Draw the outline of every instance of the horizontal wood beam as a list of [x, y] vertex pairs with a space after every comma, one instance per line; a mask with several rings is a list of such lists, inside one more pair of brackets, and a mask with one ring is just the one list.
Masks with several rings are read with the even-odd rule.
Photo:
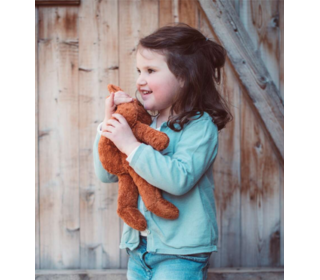
[[[127, 279], [126, 275], [127, 271], [126, 269], [108, 269], [100, 270], [36, 270], [35, 277], [38, 280], [79, 280], [83, 279], [98, 280], [125, 280]], [[217, 280], [248, 280], [246, 279], [255, 280], [282, 280], [284, 276], [284, 268], [215, 268], [213, 269], [208, 269], [208, 280], [214, 279]]]
[[80, 5], [80, 0], [35, 0], [35, 5]]
[[207, 18], [210, 25], [224, 47], [227, 50], [228, 56], [243, 86], [246, 90], [252, 102], [253, 103], [282, 158], [284, 157], [284, 106], [278, 90], [260, 56], [256, 53], [251, 39], [235, 11], [229, 0], [198, 0], [200, 8]]

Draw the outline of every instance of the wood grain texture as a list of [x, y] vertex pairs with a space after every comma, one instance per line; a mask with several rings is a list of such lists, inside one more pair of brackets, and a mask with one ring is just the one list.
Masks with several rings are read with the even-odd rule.
[[223, 94], [229, 105], [232, 114], [234, 118], [219, 135], [219, 153], [215, 165], [214, 172], [214, 176], [218, 201], [220, 216], [221, 255], [219, 267], [235, 267], [240, 266], [241, 241], [240, 218], [240, 187], [241, 183], [240, 172], [240, 131], [241, 127], [240, 122], [240, 106], [241, 88], [238, 83], [237, 77], [229, 63], [227, 63], [224, 68], [222, 76], [222, 82]]
[[118, 36], [118, 1], [97, 1], [87, 0], [81, 8], [79, 16], [80, 42], [79, 58], [80, 62], [79, 72], [80, 98], [80, 159], [81, 205], [80, 209], [81, 223], [81, 268], [120, 268], [119, 260], [121, 253], [119, 247], [121, 234], [120, 225], [121, 221], [116, 212], [117, 208], [118, 183], [105, 184], [98, 181], [94, 172], [92, 162], [92, 142], [97, 132], [97, 126], [104, 118], [104, 102], [109, 93], [107, 89], [108, 83], [119, 84], [119, 77], [118, 44], [120, 40]]
[[198, 25], [198, 11], [197, 2], [194, 0], [180, 0], [179, 3], [179, 22], [182, 22], [187, 24], [193, 27], [197, 27]]
[[260, 57], [255, 52], [250, 38], [230, 2], [221, 0], [211, 1], [199, 0], [200, 5], [203, 13], [205, 13], [214, 31], [228, 52], [228, 56], [239, 77], [240, 80], [250, 97], [252, 102], [259, 113], [263, 122], [267, 129], [270, 136], [274, 143], [280, 157], [283, 159], [283, 105], [279, 95], [278, 91]]
[[[122, 279], [126, 279], [125, 274], [113, 274], [113, 268], [123, 268], [124, 273], [128, 262], [128, 255], [119, 246], [123, 223], [116, 213], [118, 184], [103, 184], [96, 178], [93, 169], [92, 146], [97, 126], [103, 119], [105, 98], [107, 94], [107, 83], [119, 84], [131, 96], [135, 95], [137, 77], [135, 51], [139, 39], [153, 32], [160, 26], [184, 20], [193, 27], [197, 28], [212, 40], [223, 44], [207, 17], [198, 2], [189, 0], [146, 0], [124, 1], [102, 0], [83, 0], [79, 7], [36, 7], [39, 11], [39, 22], [38, 55], [38, 89], [36, 84], [36, 127], [35, 136], [39, 141], [39, 153], [36, 157], [36, 178], [35, 201], [39, 195], [39, 203], [36, 207], [36, 269], [96, 269], [94, 272], [78, 274], [72, 270], [57, 274], [54, 279]], [[219, 234], [218, 252], [211, 255], [210, 267], [275, 266], [283, 265], [284, 232], [283, 225], [283, 167], [262, 119], [257, 115], [258, 111], [243, 85], [243, 79], [236, 70], [233, 60], [228, 58], [219, 90], [229, 102], [234, 119], [219, 135], [219, 150], [213, 170]], [[209, 279], [281, 279], [281, 272], [259, 271], [246, 271], [236, 269], [228, 272], [209, 269]], [[236, 14], [240, 15], [240, 0], [231, 0]], [[50, 279], [53, 275], [36, 274], [37, 279]], [[258, 85], [260, 76], [254, 72]], [[277, 67], [283, 67], [280, 60]], [[100, 274], [95, 273], [105, 268]]]
[[284, 266], [284, 169], [282, 165], [280, 165], [280, 188], [280, 218], [281, 222], [280, 227], [280, 265], [283, 266]]
[[284, 100], [284, 0], [279, 0], [279, 17], [280, 37], [280, 66], [279, 73], [280, 71], [279, 86], [279, 90], [282, 100]]
[[266, 137], [250, 107], [250, 101], [243, 95], [241, 106], [241, 267], [249, 266], [253, 267], [276, 266], [280, 266], [280, 184], [279, 163], [272, 150], [271, 146]]
[[61, 5], [59, 6], [66, 5], [79, 5], [81, 1], [79, 0], [35, 0], [35, 5]]
[[40, 215], [40, 258], [41, 268], [60, 269], [70, 269], [79, 268], [79, 165], [78, 132], [78, 51], [77, 28], [77, 8], [41, 8], [39, 10], [39, 169]]
[[[280, 37], [281, 37], [279, 25], [280, 16], [279, 7], [279, 0], [268, 1], [262, 0], [250, 0], [246, 1], [240, 1], [239, 6], [239, 11], [241, 22], [242, 22], [252, 41], [254, 47], [254, 51], [259, 54], [278, 90], [280, 85], [280, 69], [279, 65], [281, 53], [280, 42]], [[279, 95], [283, 102], [283, 97], [279, 90]]]
[[[217, 210], [217, 219], [219, 230], [218, 252], [211, 255], [210, 267], [235, 267], [240, 265], [240, 240], [241, 236], [240, 217], [240, 129], [240, 100], [241, 88], [237, 77], [229, 61], [227, 61], [222, 73], [222, 80], [218, 89], [228, 103], [232, 114], [234, 118], [233, 122], [228, 123], [227, 127], [219, 133], [219, 148], [217, 157], [213, 168], [215, 188], [215, 194]], [[211, 40], [220, 43], [212, 32], [205, 16], [200, 13], [200, 31]]]
[[173, 1], [175, 0], [159, 0], [159, 27], [165, 26], [165, 25], [174, 23], [175, 17], [174, 19], [173, 10]]
[[39, 239], [40, 241], [39, 212], [39, 166], [38, 155], [39, 157], [38, 148], [38, 119], [39, 121], [38, 114], [38, 8], [35, 8], [35, 269], [40, 269], [40, 246]]
[[[284, 270], [276, 268], [227, 268], [223, 269], [208, 269], [208, 280], [252, 280], [280, 280], [284, 279]], [[44, 271], [36, 271], [36, 280], [81, 280], [85, 279], [96, 280], [127, 280], [126, 275], [127, 271], [124, 269], [117, 269], [111, 270], [82, 270], [60, 271], [52, 271], [48, 270]]]

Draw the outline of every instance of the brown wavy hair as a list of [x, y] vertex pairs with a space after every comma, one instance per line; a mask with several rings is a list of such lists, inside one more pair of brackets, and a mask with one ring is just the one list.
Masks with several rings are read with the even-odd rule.
[[[223, 129], [227, 123], [233, 119], [226, 102], [217, 90], [216, 85], [220, 83], [221, 75], [221, 68], [224, 66], [226, 53], [225, 49], [220, 45], [206, 38], [202, 33], [195, 29], [184, 23], [179, 23], [172, 25], [168, 25], [160, 28], [151, 34], [141, 39], [137, 46], [137, 52], [141, 47], [158, 53], [164, 55], [169, 69], [177, 79], [184, 82], [183, 86], [177, 96], [172, 105], [168, 122], [168, 127], [175, 131], [179, 131], [183, 129], [184, 124], [188, 123], [190, 118], [195, 116], [200, 112], [199, 118], [203, 116], [204, 111], [208, 113], [219, 130]], [[180, 129], [174, 128], [174, 123], [179, 123]]]

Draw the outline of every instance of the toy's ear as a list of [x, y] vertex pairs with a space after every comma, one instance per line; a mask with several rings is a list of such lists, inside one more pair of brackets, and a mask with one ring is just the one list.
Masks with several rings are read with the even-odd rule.
[[107, 86], [108, 90], [110, 93], [120, 91], [124, 91], [119, 87], [117, 86], [112, 84], [108, 84]]

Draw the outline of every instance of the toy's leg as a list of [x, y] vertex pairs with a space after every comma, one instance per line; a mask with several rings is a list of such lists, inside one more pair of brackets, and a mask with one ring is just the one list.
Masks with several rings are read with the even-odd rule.
[[[100, 137], [99, 143], [98, 144], [98, 148], [99, 158], [103, 167], [107, 170], [112, 173], [117, 173], [111, 171], [115, 171], [119, 172], [119, 169], [115, 167], [121, 167], [122, 165], [122, 161], [121, 156], [118, 149], [113, 143], [111, 140], [105, 137]], [[112, 157], [112, 161], [110, 161], [110, 155], [116, 155]], [[124, 169], [120, 169], [121, 170], [126, 170]]]
[[118, 199], [118, 206], [117, 213], [123, 220], [126, 224], [135, 229], [141, 231], [145, 230], [147, 227], [147, 223], [144, 217], [138, 209], [137, 210], [138, 196], [139, 194], [137, 188], [129, 174], [118, 175], [119, 182]]
[[[163, 198], [162, 199], [162, 195], [161, 190], [149, 184], [147, 185], [151, 186], [151, 190], [154, 189], [154, 191], [156, 199], [153, 199], [153, 200], [146, 208], [153, 213], [160, 217], [167, 219], [173, 220], [178, 218], [179, 216], [179, 212], [178, 208], [168, 201]], [[141, 196], [143, 200], [143, 195], [141, 195]]]
[[161, 190], [148, 183], [148, 182], [141, 177], [130, 167], [128, 170], [136, 185], [137, 186], [142, 199], [147, 209], [156, 215], [163, 218], [173, 220], [178, 218], [179, 212], [178, 208], [168, 201], [162, 198]]

